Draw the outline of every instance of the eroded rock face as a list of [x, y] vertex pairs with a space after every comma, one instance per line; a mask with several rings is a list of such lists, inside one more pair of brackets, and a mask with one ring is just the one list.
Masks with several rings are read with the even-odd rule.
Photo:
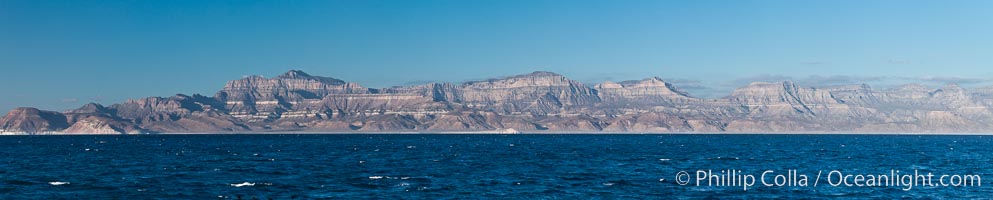
[[95, 103], [89, 103], [78, 109], [63, 112], [67, 117], [67, 121], [70, 126], [61, 132], [68, 134], [133, 134], [150, 132], [142, 129], [129, 120], [122, 119], [116, 114], [114, 110]]
[[560, 113], [569, 108], [592, 105], [600, 101], [599, 97], [594, 94], [593, 90], [576, 81], [570, 80], [556, 73], [540, 72], [498, 79], [468, 82], [461, 85], [461, 96], [457, 101], [470, 108], [487, 110], [507, 114], [536, 114], [540, 115], [554, 113]]
[[273, 78], [267, 78], [259, 76], [252, 76], [237, 80], [229, 81], [214, 97], [224, 104], [226, 109], [239, 114], [254, 115], [258, 114], [267, 115], [292, 110], [295, 104], [305, 103], [309, 101], [318, 100], [330, 94], [367, 94], [369, 90], [354, 83], [347, 83], [338, 79], [310, 75], [298, 70], [293, 70]]
[[993, 87], [968, 90], [955, 85], [933, 88], [917, 85], [907, 85], [890, 89], [874, 89], [866, 85], [850, 85], [818, 88], [802, 86], [792, 82], [770, 83], [754, 83], [736, 90], [727, 97], [715, 99], [696, 98], [659, 78], [617, 82], [604, 82], [591, 87], [552, 72], [539, 72], [509, 77], [462, 83], [439, 83], [375, 89], [333, 78], [316, 76], [294, 70], [273, 78], [254, 76], [228, 82], [214, 97], [181, 95], [135, 99], [105, 107], [96, 103], [60, 113], [29, 108], [16, 108], [0, 120], [2, 134], [99, 134], [304, 131], [313, 132], [415, 132], [470, 131], [497, 132], [508, 130], [515, 132], [674, 132], [863, 132], [867, 133], [993, 132]]
[[137, 134], [142, 133], [141, 129], [130, 123], [113, 118], [94, 115], [88, 116], [81, 116], [74, 120], [71, 126], [63, 131], [64, 133], [75, 134]]
[[60, 131], [68, 127], [66, 116], [61, 113], [50, 111], [44, 111], [33, 108], [16, 108], [9, 112], [2, 118], [0, 118], [0, 132], [21, 133], [47, 133]]
[[598, 95], [603, 102], [609, 104], [637, 104], [660, 105], [673, 105], [681, 103], [687, 103], [695, 100], [685, 92], [678, 89], [672, 84], [664, 82], [661, 78], [655, 77], [638, 81], [628, 81], [617, 83], [606, 81], [593, 87], [598, 93]]

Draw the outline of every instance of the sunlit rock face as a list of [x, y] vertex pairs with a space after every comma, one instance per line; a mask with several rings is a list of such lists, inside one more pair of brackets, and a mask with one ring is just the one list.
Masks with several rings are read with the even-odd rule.
[[594, 88], [598, 93], [599, 98], [606, 104], [626, 105], [633, 104], [664, 105], [672, 105], [694, 101], [695, 99], [691, 97], [685, 92], [678, 89], [673, 85], [662, 80], [661, 78], [655, 77], [637, 81], [625, 81], [617, 83], [607, 81], [603, 83], [595, 85]]
[[348, 83], [338, 79], [310, 75], [298, 70], [293, 70], [273, 78], [267, 78], [259, 76], [251, 76], [237, 80], [229, 81], [214, 97], [224, 103], [226, 109], [242, 115], [263, 116], [273, 115], [294, 109], [294, 105], [322, 99], [324, 97], [331, 94], [364, 94], [370, 92], [356, 83]]
[[0, 134], [96, 134], [272, 132], [476, 132], [488, 133], [517, 132], [765, 132], [786, 133], [809, 132], [922, 133], [951, 132], [993, 132], [993, 87], [967, 89], [954, 85], [932, 88], [913, 84], [878, 90], [867, 85], [845, 85], [826, 87], [808, 87], [791, 82], [753, 83], [735, 90], [726, 97], [713, 99], [697, 98], [660, 78], [600, 83], [590, 87], [552, 72], [539, 72], [507, 77], [461, 83], [435, 83], [385, 88], [366, 88], [356, 84], [333, 78], [310, 75], [301, 71], [293, 70], [273, 78], [251, 76], [229, 82], [212, 97], [195, 94], [133, 99], [113, 105], [86, 104], [78, 109], [61, 112], [45, 111], [32, 108], [15, 108], [0, 120]]
[[507, 114], [527, 114], [540, 115], [554, 113], [561, 113], [576, 107], [592, 105], [600, 101], [591, 88], [586, 87], [580, 82], [568, 79], [561, 75], [549, 72], [535, 72], [533, 73], [498, 79], [468, 82], [461, 85], [461, 95], [457, 98], [458, 102], [470, 108], [486, 110]]
[[108, 108], [96, 103], [89, 103], [77, 109], [64, 112], [67, 117], [67, 121], [70, 126], [61, 132], [68, 134], [135, 134], [147, 132], [130, 121], [119, 117], [114, 109]]
[[49, 111], [44, 111], [34, 108], [15, 108], [9, 112], [2, 118], [0, 118], [0, 132], [15, 133], [45, 133], [61, 131], [69, 126], [66, 117], [61, 113]]

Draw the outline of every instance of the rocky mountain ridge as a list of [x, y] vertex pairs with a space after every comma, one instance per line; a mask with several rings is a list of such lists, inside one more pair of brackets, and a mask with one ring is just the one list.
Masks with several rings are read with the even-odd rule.
[[934, 89], [915, 84], [889, 89], [874, 89], [867, 85], [852, 85], [818, 88], [802, 86], [792, 82], [770, 83], [754, 83], [735, 90], [727, 97], [715, 99], [696, 98], [659, 78], [617, 82], [604, 82], [590, 87], [552, 72], [539, 72], [509, 77], [461, 83], [438, 83], [386, 88], [368, 88], [338, 79], [311, 75], [299, 70], [293, 70], [272, 78], [252, 76], [227, 82], [214, 96], [178, 94], [174, 96], [141, 98], [107, 106], [91, 103], [77, 109], [61, 112], [45, 111], [32, 108], [16, 108], [0, 119], [0, 134], [78, 134], [199, 133], [297, 132], [474, 132], [487, 133], [524, 132], [620, 132], [643, 133], [694, 132], [769, 133], [817, 132], [834, 133], [993, 133], [993, 88], [968, 90], [953, 84]]

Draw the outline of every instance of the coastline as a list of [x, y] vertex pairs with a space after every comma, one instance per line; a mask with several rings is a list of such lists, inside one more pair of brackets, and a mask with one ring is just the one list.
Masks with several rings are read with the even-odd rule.
[[579, 131], [536, 131], [528, 132], [506, 133], [495, 131], [433, 131], [429, 132], [419, 131], [358, 132], [356, 131], [273, 131], [271, 132], [185, 132], [151, 133], [117, 134], [97, 133], [51, 133], [31, 134], [20, 132], [0, 132], [0, 137], [5, 136], [23, 136], [27, 135], [36, 136], [67, 136], [78, 135], [82, 136], [115, 135], [292, 135], [296, 134], [303, 135], [878, 135], [919, 136], [993, 136], [993, 132], [955, 133], [942, 132], [926, 133], [875, 132], [762, 132], [601, 132]]

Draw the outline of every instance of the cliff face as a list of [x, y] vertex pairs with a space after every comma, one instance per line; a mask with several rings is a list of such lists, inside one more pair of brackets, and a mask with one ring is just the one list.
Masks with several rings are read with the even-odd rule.
[[697, 100], [687, 95], [689, 94], [678, 89], [670, 83], [665, 82], [660, 78], [655, 77], [638, 81], [628, 81], [617, 83], [607, 81], [603, 83], [598, 84], [593, 87], [598, 93], [599, 98], [606, 104], [623, 105], [639, 104], [646, 105], [668, 105], [673, 106], [679, 104], [684, 104]]
[[237, 80], [230, 81], [215, 95], [216, 99], [225, 104], [225, 109], [230, 111], [237, 115], [252, 115], [261, 117], [293, 110], [294, 105], [319, 100], [328, 95], [335, 94], [362, 94], [367, 93], [368, 89], [362, 87], [357, 84], [345, 82], [337, 79], [310, 75], [298, 70], [293, 70], [271, 79], [258, 76], [252, 76]]
[[212, 97], [180, 94], [170, 97], [148, 97], [111, 105], [87, 104], [80, 108], [63, 112], [44, 111], [31, 108], [17, 108], [0, 119], [0, 134], [113, 134], [207, 132], [211, 133], [293, 131], [327, 132], [400, 132], [475, 131], [511, 130], [529, 132], [885, 132], [927, 133], [932, 132], [993, 132], [993, 88], [967, 90], [954, 84], [934, 89], [915, 84], [878, 91], [864, 84], [818, 88], [801, 86], [792, 82], [772, 83], [754, 83], [736, 90], [726, 97], [717, 99], [696, 98], [657, 77], [634, 81], [604, 82], [591, 87], [552, 72], [539, 72], [509, 77], [462, 83], [438, 83], [376, 89], [333, 78], [317, 76], [294, 70], [273, 78], [252, 76], [230, 81]]
[[455, 102], [461, 103], [470, 108], [493, 111], [505, 114], [529, 114], [542, 115], [563, 112], [567, 109], [582, 106], [592, 105], [601, 101], [591, 89], [576, 81], [570, 80], [561, 75], [549, 72], [535, 72], [530, 74], [515, 76], [507, 78], [463, 83], [457, 90], [461, 90], [460, 95]]
[[0, 132], [5, 132], [16, 133], [20, 132], [31, 133], [48, 133], [58, 131], [68, 127], [66, 116], [58, 112], [46, 111], [42, 111], [35, 108], [16, 108], [0, 119]]

